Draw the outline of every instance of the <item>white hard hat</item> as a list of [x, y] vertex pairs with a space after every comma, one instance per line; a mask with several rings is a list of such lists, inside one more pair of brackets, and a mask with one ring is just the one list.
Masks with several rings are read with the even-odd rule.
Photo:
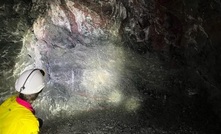
[[16, 80], [15, 87], [16, 91], [20, 92], [21, 93], [29, 95], [30, 94], [34, 94], [40, 92], [44, 87], [45, 86], [44, 81], [44, 76], [45, 74], [43, 70], [39, 69], [30, 69], [32, 70], [28, 70], [22, 73], [18, 79]]

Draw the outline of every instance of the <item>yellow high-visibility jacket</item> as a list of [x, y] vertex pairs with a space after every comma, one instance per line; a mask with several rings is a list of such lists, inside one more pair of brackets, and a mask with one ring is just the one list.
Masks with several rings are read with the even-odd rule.
[[0, 134], [38, 134], [39, 130], [39, 123], [37, 119], [30, 109], [26, 106], [24, 106], [18, 103], [17, 98], [17, 96], [13, 96], [9, 98], [0, 105]]

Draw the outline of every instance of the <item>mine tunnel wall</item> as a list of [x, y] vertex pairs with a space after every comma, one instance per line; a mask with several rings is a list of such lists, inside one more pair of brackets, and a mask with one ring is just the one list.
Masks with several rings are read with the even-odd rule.
[[[132, 95], [137, 94], [136, 99], [149, 104], [148, 96], [163, 102], [157, 106], [163, 105], [165, 100], [178, 100], [185, 106], [194, 101], [192, 107], [197, 103], [203, 110], [205, 106], [212, 113], [214, 113], [220, 118], [221, 103], [220, 98], [221, 94], [220, 53], [220, 41], [219, 36], [221, 31], [220, 18], [220, 2], [214, 0], [210, 1], [202, 0], [191, 1], [157, 0], [143, 1], [145, 0], [124, 1], [114, 0], [109, 2], [103, 1], [72, 1], [56, 0], [46, 1], [36, 0], [30, 1], [26, 0], [18, 1], [13, 1], [1, 1], [0, 4], [1, 31], [0, 38], [1, 47], [0, 47], [2, 63], [0, 67], [3, 70], [1, 74], [4, 79], [1, 80], [0, 98], [1, 102], [7, 97], [14, 93], [14, 82], [16, 78], [24, 69], [36, 67], [43, 68], [49, 73], [46, 78], [48, 86], [45, 92], [40, 97], [43, 101], [37, 100], [42, 107], [36, 104], [37, 109], [41, 110], [50, 107], [50, 109], [43, 111], [40, 115], [47, 119], [59, 116], [70, 104], [75, 103], [72, 110], [86, 110], [89, 103], [93, 103], [90, 110], [95, 109], [109, 108], [109, 105], [114, 106], [117, 100], [118, 90], [128, 95], [125, 100], [126, 100]], [[86, 102], [81, 108], [81, 101], [84, 100]], [[50, 104], [42, 104], [45, 99]], [[107, 84], [105, 83], [111, 77], [111, 82]], [[62, 75], [65, 71], [68, 75]], [[106, 89], [104, 92], [99, 89]], [[113, 98], [110, 94], [116, 95]], [[58, 110], [62, 111], [57, 115]], [[107, 104], [107, 108], [102, 106]], [[113, 86], [115, 90], [112, 92]], [[108, 99], [103, 102], [106, 97]]]

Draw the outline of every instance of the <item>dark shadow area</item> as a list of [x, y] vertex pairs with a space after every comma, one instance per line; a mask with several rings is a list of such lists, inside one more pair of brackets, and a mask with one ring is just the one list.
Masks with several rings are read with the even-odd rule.
[[[15, 67], [16, 62], [16, 58], [18, 54], [20, 54], [21, 49], [22, 45], [22, 42], [10, 42], [0, 41], [0, 63], [1, 61], [0, 70], [1, 68], [0, 75], [1, 77], [5, 79], [1, 79], [0, 83], [2, 86], [0, 88], [1, 93], [0, 91], [1, 96], [3, 96], [7, 95], [9, 90], [10, 90], [12, 85], [14, 85], [13, 70], [14, 65]], [[1, 102], [3, 100], [0, 100], [0, 104]]]
[[[124, 47], [128, 48], [141, 55], [157, 55], [161, 61], [161, 64], [168, 74], [168, 77], [163, 87], [158, 88], [150, 87], [144, 82], [138, 82], [140, 92], [146, 94], [144, 96], [147, 107], [143, 106], [142, 114], [148, 113], [153, 115], [150, 120], [155, 118], [155, 122], [158, 127], [174, 131], [179, 132], [180, 129], [194, 130], [198, 133], [220, 133], [220, 109], [221, 105], [220, 96], [220, 79], [221, 81], [220, 68], [220, 40], [217, 36], [220, 35], [220, 15], [220, 2], [216, 1], [209, 1], [200, 0], [192, 2], [179, 0], [178, 1], [169, 0], [165, 1], [158, 0], [152, 3], [147, 1], [146, 5], [151, 4], [155, 6], [150, 6], [149, 10], [144, 8], [144, 3], [134, 3], [133, 6], [124, 1], [127, 12], [127, 18], [123, 21], [119, 32], [124, 43]], [[149, 38], [145, 38], [145, 32], [148, 27]], [[154, 101], [150, 101], [148, 97], [155, 97]], [[146, 15], [147, 20], [141, 17]], [[125, 30], [129, 27], [133, 30]], [[136, 25], [132, 27], [131, 23]], [[152, 74], [156, 76], [160, 74]], [[139, 12], [141, 15], [138, 17]], [[144, 11], [149, 11], [148, 13]]]
[[[177, 133], [202, 134], [219, 133], [221, 132], [220, 128], [219, 119], [210, 111], [210, 106], [199, 97], [186, 98], [178, 96], [152, 92], [146, 94], [147, 96], [145, 100], [143, 101], [139, 110], [135, 112], [126, 112], [123, 105], [120, 105], [117, 107], [104, 110], [78, 111], [79, 113], [67, 118], [56, 118], [56, 119], [45, 122], [41, 130], [42, 134], [64, 133], [68, 134], [75, 133], [135, 133], [145, 134], [148, 133], [153, 134], [164, 133], [166, 134]], [[165, 101], [163, 96], [168, 95], [168, 99]]]

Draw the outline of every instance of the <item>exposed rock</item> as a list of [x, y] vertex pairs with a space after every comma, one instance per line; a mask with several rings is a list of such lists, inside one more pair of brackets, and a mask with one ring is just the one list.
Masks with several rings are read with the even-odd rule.
[[14, 92], [14, 80], [23, 70], [34, 67], [43, 68], [47, 73], [46, 80], [48, 85], [34, 104], [38, 115], [45, 121], [45, 125], [42, 129], [42, 133], [169, 133], [219, 133], [219, 120], [221, 107], [220, 98], [221, 94], [220, 87], [220, 41], [219, 37], [221, 29], [220, 22], [220, 2], [216, 0], [209, 1], [203, 0], [190, 1], [174, 0], [132, 0], [128, 1], [110, 0], [92, 0], [52, 0], [48, 1], [38, 0], [7, 1], [1, 0], [0, 5], [0, 13], [1, 23], [0, 38], [1, 66], [3, 79], [1, 83], [0, 96], [1, 101]]

